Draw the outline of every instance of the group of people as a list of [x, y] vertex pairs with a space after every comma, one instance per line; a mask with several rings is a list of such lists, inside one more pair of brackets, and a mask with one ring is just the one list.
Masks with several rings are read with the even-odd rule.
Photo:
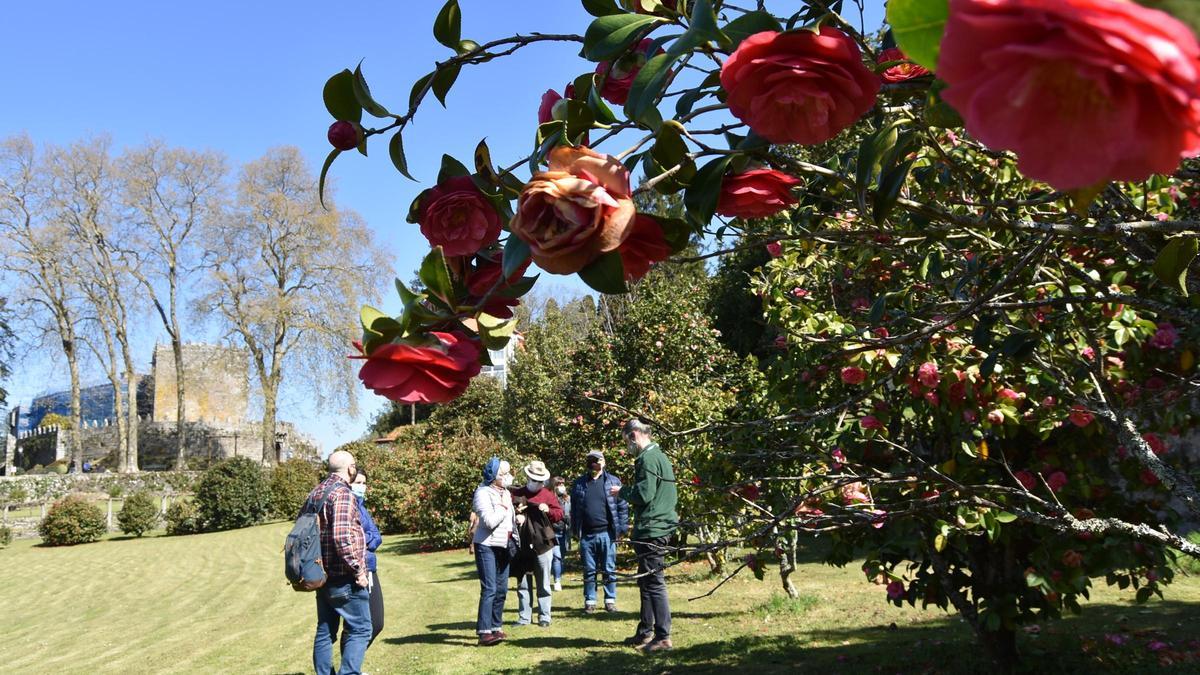
[[[532, 461], [523, 468], [526, 484], [514, 489], [512, 468], [508, 462], [493, 456], [482, 469], [482, 482], [473, 495], [470, 542], [481, 586], [476, 629], [479, 645], [492, 646], [504, 640], [503, 615], [510, 576], [518, 578], [518, 626], [532, 623], [532, 600], [536, 593], [539, 626], [551, 625], [552, 586], [561, 591], [561, 564], [571, 538], [578, 540], [584, 572], [584, 612], [590, 614], [598, 611], [597, 576], [603, 576], [604, 610], [617, 612], [616, 546], [621, 537], [630, 535], [638, 562], [637, 580], [641, 603], [639, 625], [627, 644], [652, 652], [672, 649], [670, 611], [663, 569], [668, 542], [677, 525], [675, 479], [672, 466], [642, 422], [630, 419], [622, 428], [623, 437], [636, 458], [633, 484], [627, 485], [605, 470], [604, 456], [599, 450], [587, 453], [587, 470], [567, 489], [561, 477], [552, 481], [543, 461]], [[630, 534], [629, 511], [632, 505], [634, 523]]]
[[[637, 578], [642, 606], [636, 633], [624, 643], [652, 652], [672, 649], [671, 622], [664, 571], [668, 542], [677, 525], [675, 476], [670, 461], [651, 438], [648, 426], [636, 419], [624, 423], [621, 433], [635, 459], [633, 484], [625, 485], [606, 470], [603, 452], [593, 451], [586, 456], [587, 470], [568, 487], [562, 478], [553, 478], [543, 462], [534, 460], [522, 468], [526, 483], [514, 488], [512, 466], [498, 457], [491, 458], [482, 468], [482, 481], [473, 494], [468, 551], [473, 555], [481, 584], [476, 629], [479, 646], [492, 646], [506, 639], [502, 620], [510, 577], [518, 578], [518, 625], [531, 625], [535, 600], [540, 627], [552, 624], [552, 592], [561, 590], [563, 560], [573, 539], [578, 542], [583, 571], [584, 613], [598, 612], [601, 576], [604, 610], [617, 612], [616, 550], [619, 539], [629, 536], [638, 561]], [[336, 451], [328, 459], [330, 474], [310, 492], [304, 509], [323, 503], [318, 514], [322, 561], [328, 580], [316, 591], [317, 623], [312, 659], [318, 675], [333, 675], [333, 646], [341, 629], [339, 675], [360, 674], [365, 652], [384, 627], [383, 594], [376, 571], [375, 551], [383, 540], [364, 503], [368, 479], [349, 452]]]

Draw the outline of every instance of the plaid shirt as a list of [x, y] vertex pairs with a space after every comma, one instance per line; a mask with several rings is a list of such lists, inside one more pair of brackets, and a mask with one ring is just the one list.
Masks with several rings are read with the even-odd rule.
[[323, 510], [319, 515], [322, 556], [327, 576], [357, 576], [360, 570], [366, 570], [366, 545], [356, 500], [344, 479], [332, 473], [328, 478], [314, 488], [309, 497], [314, 505], [330, 490], [335, 490], [325, 504]]

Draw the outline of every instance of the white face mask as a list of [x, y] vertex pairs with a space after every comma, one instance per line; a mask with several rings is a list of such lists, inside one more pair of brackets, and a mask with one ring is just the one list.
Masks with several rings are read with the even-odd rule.
[[531, 480], [527, 482], [526, 489], [531, 492], [536, 492], [542, 489], [543, 483], [542, 481], [535, 481]]
[[556, 488], [557, 493], [561, 495], [566, 493], [566, 487], [561, 485]]
[[506, 474], [500, 477], [500, 481], [501, 487], [507, 488], [512, 485], [513, 479], [512, 475]]
[[359, 498], [365, 499], [366, 488], [366, 484], [359, 484], [357, 483], [350, 486], [351, 491]]

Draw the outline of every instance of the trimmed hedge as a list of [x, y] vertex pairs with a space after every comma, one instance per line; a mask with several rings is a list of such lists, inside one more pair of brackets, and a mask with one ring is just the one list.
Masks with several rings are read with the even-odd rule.
[[107, 531], [106, 516], [100, 509], [79, 496], [70, 495], [52, 505], [37, 529], [44, 543], [49, 546], [73, 545], [98, 541]]
[[261, 523], [267, 515], [270, 492], [266, 476], [259, 463], [244, 457], [233, 457], [217, 463], [203, 473], [196, 490], [195, 500], [203, 530], [216, 531], [242, 528]]
[[297, 516], [309, 493], [321, 479], [322, 473], [320, 466], [304, 459], [294, 458], [283, 462], [271, 470], [269, 482], [269, 499], [268, 510], [271, 518], [293, 519]]
[[195, 504], [190, 500], [182, 499], [176, 499], [169, 504], [165, 514], [166, 530], [169, 535], [183, 535], [194, 534], [202, 531], [198, 510]]
[[156, 500], [149, 492], [139, 491], [126, 498], [117, 516], [119, 527], [123, 533], [140, 537], [145, 533], [155, 528], [159, 521], [159, 508]]

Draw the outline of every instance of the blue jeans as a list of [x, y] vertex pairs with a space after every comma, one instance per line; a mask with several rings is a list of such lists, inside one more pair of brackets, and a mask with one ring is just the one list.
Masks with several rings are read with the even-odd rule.
[[536, 584], [536, 595], [540, 622], [551, 622], [552, 593], [550, 575], [554, 548], [538, 556], [533, 570], [520, 578], [518, 585], [518, 625], [532, 623], [531, 584]]
[[362, 664], [372, 631], [368, 589], [358, 587], [350, 576], [329, 577], [324, 586], [316, 591], [317, 616], [318, 620], [313, 646], [313, 663], [317, 675], [333, 675], [333, 637], [338, 631], [339, 621], [344, 622], [346, 636], [342, 651], [340, 668], [336, 671], [338, 675], [356, 675], [361, 673]]
[[552, 565], [552, 578], [557, 582], [561, 580], [563, 572], [563, 561], [566, 553], [569, 549], [569, 535], [560, 532], [557, 536], [557, 543], [554, 549]]
[[483, 634], [502, 630], [502, 618], [508, 585], [509, 569], [509, 554], [506, 546], [489, 546], [478, 544], [475, 547], [475, 560], [481, 587], [477, 618], [477, 633]]
[[[599, 571], [604, 573], [604, 590], [607, 602], [615, 602], [617, 590], [615, 571], [616, 551], [616, 544], [607, 531], [595, 533], [584, 533], [580, 539], [580, 550], [583, 567], [584, 591], [585, 606], [595, 605], [597, 600], [596, 587], [596, 577]], [[603, 566], [602, 570], [598, 570], [599, 565]]]

